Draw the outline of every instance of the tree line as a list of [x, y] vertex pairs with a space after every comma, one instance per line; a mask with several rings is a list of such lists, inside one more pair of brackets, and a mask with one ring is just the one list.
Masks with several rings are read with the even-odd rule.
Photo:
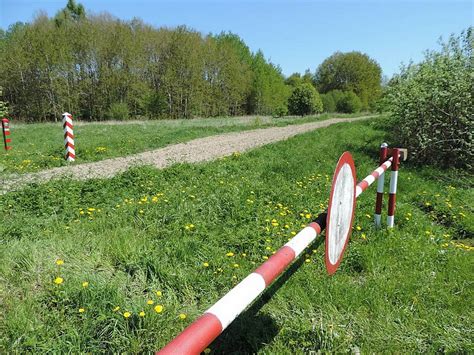
[[[66, 7], [51, 18], [43, 14], [38, 15], [31, 23], [16, 23], [4, 31], [0, 29], [0, 86], [12, 117], [27, 121], [57, 120], [64, 111], [72, 112], [78, 117], [92, 120], [138, 118], [186, 118], [254, 114], [273, 115], [318, 113], [324, 110], [328, 112], [367, 110], [372, 108], [379, 95], [381, 70], [377, 63], [361, 53], [336, 53], [321, 64], [315, 74], [307, 73], [302, 76], [298, 74], [285, 78], [279, 66], [266, 59], [261, 50], [253, 53], [240, 37], [231, 33], [210, 34], [206, 35], [185, 26], [174, 28], [155, 28], [137, 19], [122, 21], [107, 14], [88, 15], [82, 5], [69, 0]], [[333, 95], [334, 89], [340, 91], [343, 96], [350, 92], [360, 102], [352, 109], [339, 104], [318, 93]], [[310, 95], [311, 105], [300, 95]], [[309, 83], [316, 91], [303, 87]]]

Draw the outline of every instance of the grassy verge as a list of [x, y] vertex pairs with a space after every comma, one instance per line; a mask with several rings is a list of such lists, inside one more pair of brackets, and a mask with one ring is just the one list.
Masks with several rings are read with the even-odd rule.
[[[377, 122], [366, 123], [341, 124], [309, 133], [247, 153], [204, 164], [175, 166], [161, 171], [146, 167], [131, 170], [110, 180], [75, 181], [54, 181], [0, 197], [0, 298], [2, 305], [0, 316], [0, 349], [21, 352], [149, 352], [161, 347], [275, 251], [326, 205], [332, 173], [339, 155], [346, 149], [354, 154], [359, 180], [375, 167], [378, 147], [385, 137]], [[323, 258], [324, 244], [315, 243], [257, 304], [239, 318], [211, 347], [213, 352], [306, 353], [311, 350], [331, 351], [400, 352], [474, 351], [472, 273], [474, 261], [472, 251], [474, 191], [471, 177], [458, 178], [455, 174], [405, 164], [400, 169], [396, 229], [376, 231], [373, 226], [374, 187], [364, 193], [358, 201], [354, 233], [340, 270], [331, 278], [325, 274]]]
[[[284, 118], [260, 117], [224, 118], [185, 120], [146, 121], [124, 122], [126, 124], [83, 123], [79, 123], [74, 130], [76, 147], [77, 163], [96, 161], [114, 157], [122, 156], [162, 147], [170, 144], [184, 142], [197, 138], [224, 133], [276, 126], [283, 126], [317, 121], [335, 117], [351, 117], [357, 115], [331, 115], [326, 114], [317, 116]], [[12, 140], [13, 148], [10, 152], [0, 151], [0, 174], [19, 173], [31, 172], [54, 167], [63, 166], [67, 164], [64, 159], [63, 134], [61, 123], [26, 124], [12, 125]]]

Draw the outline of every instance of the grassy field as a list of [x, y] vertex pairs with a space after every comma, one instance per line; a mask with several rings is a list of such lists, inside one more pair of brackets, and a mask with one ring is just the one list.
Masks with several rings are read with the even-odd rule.
[[[276, 118], [266, 117], [218, 118], [185, 120], [176, 120], [117, 122], [120, 124], [112, 124], [108, 122], [96, 123], [85, 123], [79, 122], [74, 129], [77, 159], [77, 163], [95, 161], [132, 154], [162, 147], [170, 144], [185, 142], [193, 139], [222, 133], [239, 131], [276, 126], [283, 126], [317, 121], [335, 117], [353, 117], [358, 115], [336, 114], [324, 114], [317, 116]], [[63, 131], [61, 122], [57, 123], [29, 124], [12, 124], [12, 142], [13, 148], [10, 152], [0, 151], [0, 175], [7, 175], [11, 173], [20, 173], [31, 172], [49, 168], [68, 165], [64, 158]]]
[[[0, 197], [0, 352], [150, 352], [163, 346], [283, 244], [326, 206], [330, 181], [338, 157], [345, 149], [353, 152], [359, 180], [375, 168], [380, 144], [387, 130], [377, 119], [367, 122], [335, 125], [252, 151], [205, 164], [177, 165], [161, 171], [146, 167], [134, 169], [111, 179], [79, 182], [63, 180], [29, 187]], [[474, 352], [473, 254], [474, 202], [473, 178], [457, 172], [415, 167], [407, 163], [400, 168], [396, 229], [376, 231], [373, 226], [374, 186], [358, 198], [354, 233], [340, 269], [332, 278], [326, 275], [323, 261], [324, 245], [317, 241], [263, 296], [260, 300], [240, 317], [210, 347], [212, 352], [283, 354], [307, 353], [311, 350], [338, 352]]]

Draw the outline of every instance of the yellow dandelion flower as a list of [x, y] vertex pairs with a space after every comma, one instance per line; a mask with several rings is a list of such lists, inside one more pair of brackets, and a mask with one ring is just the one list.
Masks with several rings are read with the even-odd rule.
[[121, 307], [117, 306], [112, 310], [115, 312], [119, 311], [121, 309], [119, 308]]
[[268, 256], [263, 256], [264, 261], [265, 260], [268, 260]]
[[228, 257], [230, 257], [234, 256], [234, 253], [233, 252], [229, 252], [225, 255]]
[[204, 262], [203, 265], [205, 267], [209, 267], [209, 263], [208, 262]]
[[58, 265], [59, 266], [64, 264], [64, 260], [60, 259], [57, 259], [56, 261], [56, 265]]
[[149, 305], [153, 305], [154, 303], [154, 301], [152, 300], [147, 300], [147, 304]]
[[233, 265], [234, 268], [238, 268], [239, 266], [240, 265], [236, 263], [234, 264]]
[[305, 261], [306, 263], [310, 263], [312, 261], [310, 259], [306, 259]]
[[79, 215], [84, 215], [85, 212], [83, 211], [78, 212], [81, 214]]
[[305, 214], [305, 218], [310, 219], [311, 218], [311, 214], [310, 213], [306, 213], [308, 214]]
[[187, 315], [186, 317], [186, 314], [182, 313], [180, 315], [179, 313], [179, 318], [182, 320], [186, 319]]
[[62, 284], [64, 281], [65, 280], [61, 277], [57, 277], [54, 279], [54, 283], [58, 285]]
[[95, 211], [95, 208], [88, 208], [87, 210], [91, 212]]
[[154, 307], [155, 312], [157, 313], [161, 313], [163, 311], [163, 307], [162, 305], [158, 305]]
[[248, 255], [246, 253], [242, 253], [242, 257], [246, 257]]
[[79, 308], [78, 312], [79, 310], [79, 313], [84, 313], [85, 311], [85, 309], [83, 308]]
[[362, 232], [361, 237], [363, 240], [366, 240], [366, 235], [367, 234], [363, 233]]
[[142, 310], [139, 314], [140, 317], [145, 317], [145, 312], [143, 311]]
[[155, 293], [157, 297], [161, 297], [162, 296], [162, 292], [160, 291], [156, 291]]
[[356, 228], [359, 232], [362, 228], [360, 226], [356, 226]]
[[125, 318], [129, 318], [131, 316], [131, 312], [124, 312], [123, 315]]

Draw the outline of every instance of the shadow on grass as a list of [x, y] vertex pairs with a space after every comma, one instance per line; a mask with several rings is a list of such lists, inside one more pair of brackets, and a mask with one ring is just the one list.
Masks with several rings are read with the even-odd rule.
[[[306, 261], [303, 252], [296, 261], [269, 287], [264, 291], [253, 305], [245, 311], [238, 317], [229, 326], [210, 346], [213, 353], [220, 354], [249, 354], [256, 353], [272, 341], [280, 331], [280, 329], [274, 319], [268, 315], [263, 313], [258, 313], [261, 309], [298, 269]], [[316, 250], [324, 241], [325, 237], [320, 237], [310, 246]]]

